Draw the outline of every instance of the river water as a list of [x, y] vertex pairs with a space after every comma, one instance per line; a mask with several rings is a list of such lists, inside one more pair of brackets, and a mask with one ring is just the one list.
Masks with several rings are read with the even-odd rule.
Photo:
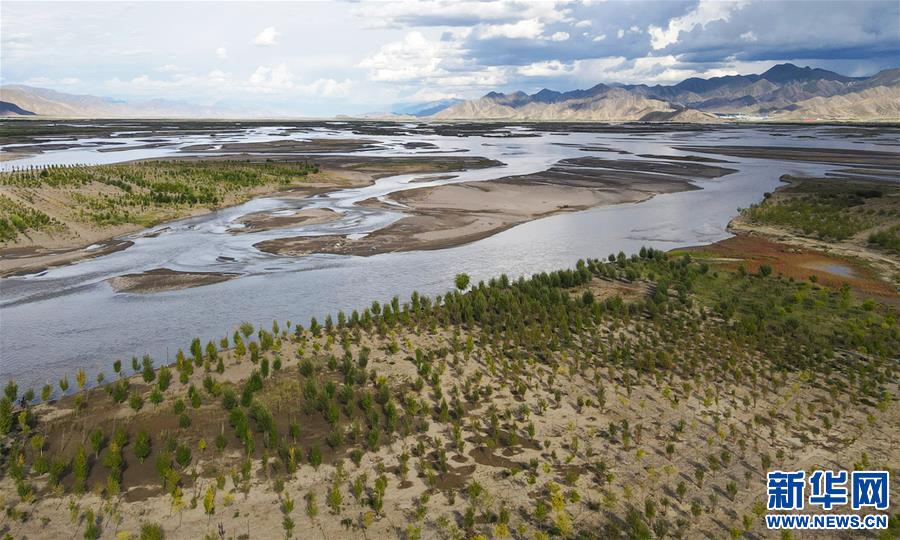
[[[204, 341], [229, 335], [242, 320], [270, 327], [272, 320], [308, 323], [311, 317], [361, 308], [396, 295], [406, 299], [415, 290], [429, 296], [451, 289], [454, 275], [466, 271], [475, 282], [505, 273], [512, 278], [571, 266], [580, 258], [601, 257], [617, 251], [634, 252], [644, 245], [664, 249], [715, 242], [728, 236], [725, 227], [737, 209], [761, 200], [763, 193], [775, 189], [782, 173], [821, 175], [832, 167], [821, 164], [725, 157], [738, 172], [715, 180], [695, 180], [700, 190], [657, 196], [648, 201], [557, 215], [523, 224], [483, 240], [450, 249], [385, 254], [368, 257], [317, 255], [295, 258], [264, 254], [251, 246], [262, 240], [304, 234], [365, 234], [403, 217], [400, 211], [356, 207], [357, 202], [400, 190], [450, 182], [468, 182], [543, 171], [562, 158], [592, 156], [642, 160], [636, 155], [686, 156], [673, 145], [767, 145], [885, 150], [878, 135], [854, 138], [833, 135], [821, 127], [779, 133], [774, 127], [642, 134], [604, 133], [542, 133], [537, 137], [514, 137], [414, 135], [368, 136], [351, 134], [337, 124], [332, 128], [287, 132], [280, 128], [251, 128], [224, 136], [198, 135], [164, 137], [172, 146], [99, 152], [106, 144], [126, 142], [124, 148], [146, 144], [126, 134], [80, 140], [94, 146], [46, 152], [29, 158], [2, 163], [3, 168], [66, 163], [95, 164], [174, 155], [186, 145], [231, 142], [261, 142], [291, 138], [370, 138], [381, 146], [372, 155], [455, 155], [482, 156], [504, 162], [504, 166], [457, 172], [451, 180], [436, 174], [399, 175], [380, 179], [373, 186], [338, 191], [302, 201], [264, 197], [210, 214], [167, 224], [125, 238], [135, 242], [129, 249], [34, 275], [0, 280], [0, 380], [15, 378], [23, 388], [51, 383], [83, 366], [92, 380], [98, 370], [110, 374], [113, 360], [149, 354], [159, 363], [171, 359], [197, 335]], [[242, 277], [214, 285], [154, 294], [115, 293], [105, 280], [110, 277], [162, 267], [177, 270], [239, 272]], [[262, 210], [281, 209], [289, 211], [300, 206], [330, 208], [343, 215], [331, 223], [235, 235], [228, 231], [241, 216]], [[437, 148], [409, 150], [403, 145], [410, 142], [430, 142]], [[585, 146], [614, 148], [633, 155], [579, 149]]]

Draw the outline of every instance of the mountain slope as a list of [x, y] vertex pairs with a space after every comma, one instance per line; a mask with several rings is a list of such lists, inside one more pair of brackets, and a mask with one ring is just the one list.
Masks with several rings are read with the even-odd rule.
[[0, 101], [0, 116], [32, 116], [36, 113], [23, 109], [14, 103], [4, 101]]
[[822, 69], [780, 64], [761, 74], [716, 77], [708, 79], [690, 78], [672, 86], [622, 85], [599, 84], [589, 89], [561, 92], [545, 89], [530, 95], [520, 91], [508, 94], [491, 92], [480, 98], [459, 103], [434, 115], [434, 119], [551, 120], [704, 122], [716, 121], [722, 115], [750, 115], [774, 119], [892, 121], [897, 119], [898, 100], [897, 95], [900, 88], [900, 69], [887, 70], [867, 78], [848, 77]]
[[407, 115], [416, 117], [420, 117], [433, 115], [463, 101], [462, 99], [454, 98], [449, 98], [423, 103], [410, 103], [398, 104], [392, 108], [391, 113], [397, 115]]

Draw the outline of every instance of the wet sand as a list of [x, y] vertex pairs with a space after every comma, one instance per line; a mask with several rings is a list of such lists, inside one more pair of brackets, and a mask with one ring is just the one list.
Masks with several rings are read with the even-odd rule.
[[340, 214], [330, 209], [314, 208], [310, 209], [290, 210], [278, 209], [247, 214], [233, 224], [239, 226], [229, 231], [234, 234], [256, 232], [302, 225], [320, 224], [339, 219]]
[[202, 286], [227, 281], [241, 275], [234, 273], [202, 272], [181, 272], [163, 268], [159, 268], [140, 273], [128, 274], [108, 279], [107, 281], [116, 292], [139, 293], [151, 293], [169, 291]]
[[117, 252], [131, 247], [134, 243], [127, 240], [110, 239], [86, 246], [79, 247], [74, 249], [70, 248], [47, 249], [39, 246], [17, 247], [0, 249], [0, 277], [27, 275], [41, 273], [52, 267], [61, 266]]

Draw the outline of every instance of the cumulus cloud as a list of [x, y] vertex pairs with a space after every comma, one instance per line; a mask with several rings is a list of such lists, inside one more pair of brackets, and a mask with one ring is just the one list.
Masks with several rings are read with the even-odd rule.
[[264, 93], [270, 93], [283, 92], [294, 88], [294, 76], [289, 67], [285, 64], [279, 64], [274, 66], [258, 66], [248, 79], [248, 89]]
[[228, 55], [226, 47], [222, 46], [223, 47], [218, 47], [215, 51], [216, 56], [220, 59], [227, 59]]
[[517, 73], [526, 77], [552, 77], [573, 72], [575, 64], [566, 64], [556, 60], [550, 61], [538, 62], [526, 66], [522, 66], [517, 69]]
[[353, 83], [349, 78], [342, 81], [338, 81], [330, 78], [321, 78], [308, 84], [299, 86], [300, 91], [307, 94], [326, 97], [345, 96], [349, 94]]
[[647, 29], [651, 36], [651, 44], [655, 51], [677, 42], [681, 33], [690, 31], [699, 26], [704, 29], [710, 22], [721, 20], [728, 20], [733, 11], [739, 10], [747, 4], [747, 0], [738, 0], [726, 2], [715, 0], [701, 0], [697, 7], [684, 16], [671, 19], [666, 28], [651, 26]]
[[386, 44], [375, 54], [365, 58], [359, 63], [358, 67], [370, 69], [372, 81], [404, 81], [432, 77], [447, 71], [441, 66], [446, 62], [461, 57], [461, 51], [454, 47], [452, 43], [428, 40], [421, 32], [415, 31], [407, 34], [404, 40]]
[[477, 33], [478, 39], [508, 38], [511, 39], [535, 39], [539, 37], [543, 31], [545, 24], [538, 19], [527, 19], [515, 23], [495, 25], [486, 25], [478, 29]]
[[568, 40], [570, 36], [567, 32], [560, 31], [554, 33], [550, 36], [550, 40], [559, 42]]
[[275, 27], [270, 26], [261, 31], [252, 42], [256, 45], [263, 46], [276, 46], [278, 38], [281, 34], [277, 31]]

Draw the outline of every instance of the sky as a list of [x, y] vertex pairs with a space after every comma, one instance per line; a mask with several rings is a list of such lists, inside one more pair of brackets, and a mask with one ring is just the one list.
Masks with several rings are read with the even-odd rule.
[[741, 1], [573, 1], [271, 2], [4, 2], [0, 3], [0, 83], [46, 87], [65, 92], [138, 100], [160, 98], [224, 107], [243, 112], [322, 116], [387, 111], [401, 104], [452, 98], [474, 98], [493, 91], [588, 88], [600, 82], [674, 84], [688, 77], [759, 73], [782, 61], [828, 69], [847, 75], [862, 76], [900, 65], [900, 1]]

